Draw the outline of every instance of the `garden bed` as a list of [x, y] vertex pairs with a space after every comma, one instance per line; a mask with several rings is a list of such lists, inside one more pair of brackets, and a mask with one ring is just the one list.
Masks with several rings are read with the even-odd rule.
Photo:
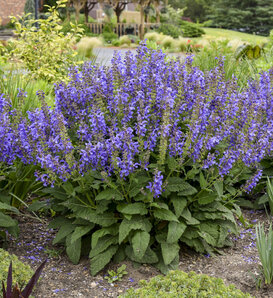
[[[55, 231], [46, 229], [48, 218], [43, 218], [43, 223], [38, 222], [37, 220], [22, 216], [18, 219], [20, 223], [20, 235], [17, 241], [13, 240], [8, 242], [8, 249], [10, 253], [15, 253], [21, 260], [30, 264], [34, 270], [45, 258], [49, 257], [48, 262], [44, 270], [41, 280], [34, 293], [36, 298], [43, 297], [117, 297], [128, 288], [137, 286], [139, 280], [144, 279], [146, 280], [161, 273], [153, 267], [144, 265], [137, 268], [134, 267], [132, 262], [127, 261], [123, 262], [127, 267], [128, 274], [123, 277], [121, 281], [114, 284], [110, 284], [104, 279], [104, 275], [107, 274], [107, 270], [111, 269], [115, 270], [122, 265], [115, 264], [111, 262], [109, 266], [94, 277], [90, 276], [88, 258], [82, 258], [78, 265], [73, 265], [66, 256], [61, 246], [52, 246], [52, 240], [55, 235]], [[260, 263], [255, 243], [255, 222], [268, 222], [266, 213], [263, 211], [244, 210], [243, 213], [249, 224], [253, 224], [253, 228], [240, 226], [240, 234], [233, 238], [233, 247], [220, 250], [224, 254], [212, 256], [198, 254], [183, 246], [180, 253], [180, 258], [179, 269], [186, 272], [193, 271], [210, 275], [211, 276], [223, 278], [226, 284], [234, 283], [242, 291], [251, 293], [254, 297], [273, 297], [273, 285], [266, 287], [264, 286], [257, 291], [254, 276], [257, 280], [261, 276], [259, 272], [259, 267]]]

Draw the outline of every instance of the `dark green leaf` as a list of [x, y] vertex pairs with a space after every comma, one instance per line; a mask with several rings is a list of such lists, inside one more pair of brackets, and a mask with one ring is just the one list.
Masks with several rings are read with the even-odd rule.
[[116, 236], [118, 234], [119, 228], [119, 224], [115, 224], [109, 227], [106, 227], [98, 230], [92, 234], [92, 242], [91, 247], [94, 248], [96, 247], [98, 240], [102, 237], [106, 235], [112, 235]]
[[175, 158], [170, 156], [168, 156], [167, 159], [167, 163], [168, 167], [171, 171], [175, 171], [178, 167], [178, 164]]
[[109, 263], [111, 259], [117, 251], [118, 249], [118, 245], [113, 245], [107, 248], [104, 252], [97, 255], [91, 259], [90, 265], [91, 275], [94, 276], [101, 270]]
[[61, 241], [70, 234], [74, 231], [75, 227], [76, 226], [69, 222], [61, 226], [53, 241], [53, 244], [59, 243]]
[[134, 254], [137, 258], [141, 259], [144, 255], [149, 244], [150, 238], [150, 234], [145, 231], [136, 231], [133, 237], [132, 238], [132, 243]]
[[153, 213], [154, 217], [155, 217], [162, 220], [171, 221], [179, 222], [177, 218], [170, 210], [162, 209], [155, 209]]
[[81, 238], [77, 238], [76, 240], [72, 242], [72, 235], [69, 235], [66, 239], [66, 252], [69, 258], [74, 264], [78, 264], [79, 260], [80, 260], [81, 252]]
[[114, 189], [108, 189], [101, 191], [96, 197], [96, 201], [103, 200], [118, 200], [116, 201], [122, 200], [124, 199], [122, 194], [118, 191]]
[[185, 219], [187, 224], [190, 225], [197, 225], [201, 223], [196, 219], [193, 217], [192, 217], [191, 213], [188, 208], [185, 208], [182, 213], [181, 216]]
[[187, 205], [187, 199], [182, 197], [178, 197], [175, 193], [173, 196], [172, 194], [171, 201], [172, 205], [173, 203], [175, 213], [178, 219], [180, 217], [184, 209]]
[[117, 210], [122, 213], [129, 214], [133, 215], [134, 214], [144, 215], [148, 213], [148, 210], [147, 210], [145, 205], [146, 204], [138, 202], [140, 203], [123, 204], [117, 206]]
[[146, 219], [140, 216], [133, 216], [131, 220], [125, 219], [121, 222], [119, 229], [119, 244], [121, 244], [124, 239], [129, 235], [130, 231], [135, 230], [141, 230], [145, 231], [149, 233], [152, 227], [152, 226], [148, 219]]
[[118, 243], [118, 237], [114, 235], [107, 235], [98, 239], [97, 245], [93, 248], [92, 248], [90, 252], [89, 257], [92, 258], [106, 250], [110, 245], [113, 245]]
[[171, 192], [179, 192], [181, 196], [193, 194], [197, 192], [195, 188], [191, 186], [188, 182], [185, 182], [182, 178], [178, 177], [170, 177], [169, 179], [168, 177], [166, 189], [167, 190]]
[[165, 265], [169, 265], [178, 255], [180, 248], [178, 244], [179, 243], [170, 243], [164, 242], [166, 243], [161, 243], [162, 254], [164, 262]]
[[126, 254], [130, 260], [131, 260], [138, 263], [142, 263], [151, 264], [156, 263], [158, 262], [158, 258], [156, 254], [152, 249], [148, 247], [143, 257], [141, 258], [139, 258], [136, 256], [135, 255], [132, 247], [128, 246], [127, 246], [125, 250]]
[[159, 260], [159, 262], [154, 266], [157, 268], [162, 272], [160, 273], [167, 274], [169, 270], [176, 270], [178, 269], [179, 261], [179, 256], [177, 253], [177, 255], [171, 263], [167, 265], [165, 265], [163, 260], [162, 255]]
[[90, 226], [80, 226], [76, 227], [74, 231], [71, 236], [71, 244], [92, 230], [94, 226], [95, 225], [91, 223]]
[[6, 228], [15, 226], [17, 224], [15, 220], [13, 220], [10, 216], [6, 215], [1, 212], [0, 213], [0, 227], [2, 227]]
[[178, 241], [184, 232], [187, 226], [184, 223], [180, 222], [181, 223], [173, 222], [174, 221], [170, 222], [169, 221], [168, 228], [167, 243], [173, 243]]
[[58, 217], [57, 217], [51, 221], [48, 225], [48, 228], [51, 229], [56, 229], [66, 224], [68, 224], [71, 222], [68, 219], [62, 216]]
[[206, 188], [208, 183], [207, 182], [204, 177], [203, 173], [201, 172], [200, 171], [199, 181], [201, 189], [205, 189]]
[[223, 181], [216, 181], [215, 183], [214, 181], [214, 186], [216, 190], [219, 197], [222, 197], [223, 195]]
[[17, 214], [19, 214], [19, 213], [18, 209], [8, 204], [4, 203], [1, 203], [0, 201], [0, 209], [4, 210], [8, 210], [13, 212]]
[[198, 203], [201, 205], [209, 204], [210, 203], [217, 199], [217, 194], [214, 192], [203, 191], [199, 194], [198, 199]]

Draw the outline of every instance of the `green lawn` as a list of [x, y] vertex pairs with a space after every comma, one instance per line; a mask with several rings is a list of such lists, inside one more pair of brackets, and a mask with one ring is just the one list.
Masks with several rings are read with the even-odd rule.
[[251, 43], [256, 44], [262, 44], [267, 42], [269, 38], [262, 36], [243, 33], [231, 30], [222, 29], [216, 28], [203, 28], [206, 33], [207, 34], [202, 37], [207, 39], [220, 38], [224, 38], [232, 40], [233, 39], [237, 39]]

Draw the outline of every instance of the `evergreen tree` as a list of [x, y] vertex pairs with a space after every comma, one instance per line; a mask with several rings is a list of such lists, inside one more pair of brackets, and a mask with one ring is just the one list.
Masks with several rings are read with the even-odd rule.
[[238, 30], [250, 33], [262, 34], [263, 35], [268, 35], [270, 30], [273, 29], [273, 0], [217, 0], [213, 2], [210, 10], [210, 14], [208, 17], [212, 20], [215, 27]]

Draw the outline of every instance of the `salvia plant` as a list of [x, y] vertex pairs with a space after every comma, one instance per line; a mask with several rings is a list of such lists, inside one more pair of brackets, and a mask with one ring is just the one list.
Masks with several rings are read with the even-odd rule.
[[212, 253], [219, 248], [230, 244], [229, 235], [237, 232], [235, 216], [242, 220], [240, 210], [234, 199], [244, 191], [249, 192], [255, 187], [262, 175], [260, 161], [272, 154], [272, 143], [273, 109], [271, 97], [271, 72], [264, 72], [259, 80], [249, 82], [249, 87], [240, 92], [235, 79], [228, 81], [224, 80], [223, 62], [221, 58], [215, 68], [205, 73], [192, 65], [192, 57], [188, 57], [184, 62], [177, 60], [168, 60], [164, 53], [152, 50], [143, 45], [138, 48], [136, 56], [128, 52], [123, 60], [118, 52], [113, 59], [111, 67], [100, 67], [87, 63], [81, 68], [71, 69], [69, 82], [56, 84], [56, 108], [50, 108], [45, 104], [44, 95], [39, 92], [43, 108], [30, 111], [25, 118], [16, 110], [12, 109], [6, 96], [0, 95], [0, 162], [10, 166], [18, 162], [37, 167], [35, 177], [49, 188], [43, 191], [52, 198], [50, 208], [59, 215], [51, 222], [50, 227], [59, 229], [54, 243], [65, 243], [67, 254], [75, 264], [79, 261], [81, 254], [89, 254], [91, 262], [91, 272], [94, 276], [112, 260], [119, 262], [127, 258], [135, 262], [153, 264], [163, 272], [178, 267], [180, 245], [185, 244], [202, 253]]

